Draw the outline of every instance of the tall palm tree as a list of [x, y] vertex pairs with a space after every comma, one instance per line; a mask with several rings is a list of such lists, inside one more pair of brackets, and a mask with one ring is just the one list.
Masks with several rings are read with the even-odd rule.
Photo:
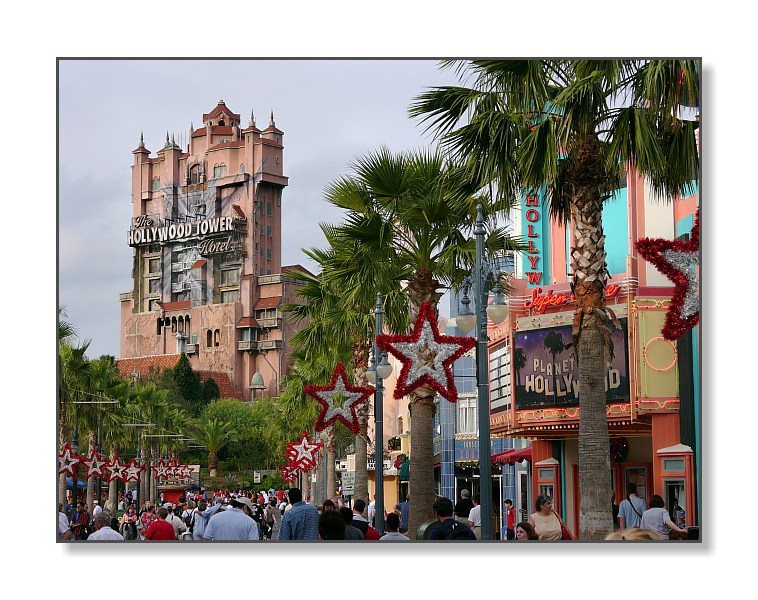
[[196, 421], [193, 428], [195, 437], [200, 443], [205, 446], [208, 453], [208, 464], [210, 477], [216, 477], [218, 473], [219, 462], [218, 457], [218, 453], [227, 445], [235, 440], [237, 433], [233, 426], [229, 423], [220, 421], [214, 418], [214, 419]]
[[682, 104], [697, 106], [699, 97], [698, 66], [695, 60], [490, 60], [444, 63], [456, 67], [470, 85], [438, 87], [419, 95], [409, 109], [411, 116], [419, 117], [440, 135], [443, 144], [481, 183], [496, 182], [501, 207], [505, 209], [523, 192], [547, 191], [550, 215], [561, 222], [571, 219], [573, 234], [570, 264], [573, 274], [571, 284], [577, 302], [573, 336], [581, 383], [579, 449], [581, 539], [601, 539], [612, 526], [610, 505], [610, 457], [605, 405], [604, 376], [610, 352], [610, 333], [606, 325], [605, 285], [607, 277], [602, 219], [603, 202], [609, 198], [625, 168], [632, 166], [646, 178], [654, 195], [671, 200], [700, 176], [695, 134], [696, 124]]
[[[335, 240], [334, 247], [350, 248], [352, 257], [343, 264], [342, 279], [366, 286], [365, 273], [375, 269], [387, 269], [405, 283], [409, 301], [409, 323], [415, 322], [421, 305], [428, 301], [436, 311], [443, 287], [460, 287], [474, 260], [476, 246], [468, 234], [474, 221], [476, 203], [482, 203], [489, 215], [489, 199], [474, 197], [464, 170], [455, 168], [438, 153], [420, 151], [395, 154], [384, 148], [355, 160], [350, 176], [345, 176], [328, 187], [325, 198], [332, 204], [347, 211], [342, 224], [328, 229], [328, 239]], [[432, 442], [435, 391], [428, 387], [420, 387], [410, 395], [412, 449], [411, 454], [411, 497], [409, 527], [412, 532], [424, 521], [433, 518], [432, 506], [435, 495]], [[493, 227], [488, 240], [488, 247], [506, 251], [520, 248], [500, 229]]]
[[513, 366], [516, 371], [516, 383], [517, 387], [521, 385], [520, 376], [520, 370], [526, 366], [527, 359], [526, 354], [523, 348], [515, 348], [513, 360]]

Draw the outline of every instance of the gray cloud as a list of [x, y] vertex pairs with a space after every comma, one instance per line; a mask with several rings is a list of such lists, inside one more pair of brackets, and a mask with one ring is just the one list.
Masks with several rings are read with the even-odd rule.
[[284, 167], [291, 181], [283, 196], [283, 263], [315, 268], [300, 249], [325, 245], [319, 222], [339, 222], [341, 212], [325, 203], [321, 195], [329, 182], [349, 171], [349, 162], [383, 144], [396, 151], [431, 145], [431, 138], [407, 116], [408, 105], [425, 87], [455, 83], [454, 73], [439, 70], [434, 60], [85, 60], [60, 62], [59, 99], [59, 301], [83, 338], [92, 340], [89, 355], [119, 354], [119, 293], [130, 290], [131, 254], [125, 238], [131, 216], [130, 185], [132, 154], [143, 132], [146, 147], [154, 153], [163, 146], [167, 132], [185, 145], [190, 124], [201, 125], [203, 113], [210, 111], [221, 99], [247, 123], [252, 109], [258, 126], [267, 127], [272, 109], [277, 126], [285, 132]]

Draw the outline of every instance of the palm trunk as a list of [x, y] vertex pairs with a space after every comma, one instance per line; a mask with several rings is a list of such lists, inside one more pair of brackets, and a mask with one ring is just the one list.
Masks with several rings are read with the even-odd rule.
[[[359, 406], [357, 412], [360, 429], [355, 441], [355, 484], [354, 499], [364, 499], [367, 505], [369, 501], [368, 492], [367, 445], [368, 413], [368, 403]], [[355, 385], [364, 387], [369, 385], [366, 373], [369, 357], [369, 345], [366, 340], [355, 340], [353, 348], [353, 369]]]
[[[432, 507], [436, 496], [435, 492], [433, 442], [433, 422], [435, 411], [434, 399], [436, 393], [431, 389], [422, 387], [416, 389], [410, 396], [411, 434], [409, 496], [409, 514], [408, 535], [411, 539], [415, 539], [417, 528], [426, 521], [433, 521], [435, 517]], [[443, 296], [436, 290], [441, 286], [429, 271], [421, 269], [407, 282], [410, 293], [410, 320], [409, 327], [413, 327], [418, 316], [419, 309], [424, 302], [430, 302], [436, 316], [439, 299]]]
[[140, 462], [141, 465], [146, 467], [145, 470], [140, 473], [138, 485], [140, 486], [139, 491], [140, 503], [143, 504], [148, 498], [149, 471], [148, 448], [143, 440], [141, 451]]
[[217, 453], [213, 450], [209, 450], [208, 457], [209, 477], [217, 477], [218, 463]]
[[[113, 504], [113, 505], [117, 506], [117, 482], [114, 478], [114, 480], [110, 481], [108, 485], [108, 502]], [[117, 447], [115, 444], [111, 444], [109, 450], [109, 460], [113, 461], [116, 455], [117, 451]]]
[[[91, 514], [94, 509], [93, 504], [94, 496], [95, 478], [94, 474], [87, 479], [87, 492], [86, 496], [87, 500], [87, 504]], [[88, 435], [88, 457], [91, 456], [93, 451], [96, 450], [96, 431], [90, 431]]]
[[[60, 411], [59, 424], [59, 452], [63, 453], [63, 447], [66, 437], [66, 423], [64, 407], [62, 405], [58, 407]], [[65, 511], [66, 501], [66, 472], [60, 474], [58, 484], [58, 502], [63, 504]]]
[[572, 191], [571, 214], [574, 226], [574, 236], [571, 257], [571, 267], [574, 273], [574, 292], [577, 303], [573, 332], [580, 377], [579, 405], [580, 409], [578, 452], [580, 488], [580, 539], [601, 540], [613, 529], [611, 505], [608, 501], [611, 491], [611, 471], [609, 441], [606, 411], [605, 376], [610, 358], [610, 333], [602, 318], [605, 309], [606, 259], [602, 221], [602, 196], [605, 190], [600, 179], [598, 140], [590, 137], [582, 151], [581, 160], [572, 174]]
[[336, 496], [335, 456], [336, 442], [334, 431], [334, 424], [327, 429], [327, 453], [326, 458], [327, 498], [331, 499]]
[[433, 462], [433, 421], [435, 412], [434, 397], [434, 392], [424, 388], [419, 388], [412, 393], [409, 407], [411, 415], [411, 437], [409, 493], [410, 497], [408, 535], [411, 539], [415, 539], [416, 532], [419, 526], [426, 521], [433, 521], [435, 517], [432, 506], [436, 498]]

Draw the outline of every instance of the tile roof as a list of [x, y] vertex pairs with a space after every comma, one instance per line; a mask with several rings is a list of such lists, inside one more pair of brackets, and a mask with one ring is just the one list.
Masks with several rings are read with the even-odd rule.
[[250, 316], [242, 317], [237, 323], [236, 327], [238, 328], [253, 327], [260, 328], [259, 324], [255, 318]]
[[203, 119], [204, 121], [208, 118], [216, 115], [222, 113], [235, 118], [240, 119], [240, 114], [233, 113], [225, 104], [219, 103], [211, 112], [203, 115]]
[[[125, 378], [130, 378], [135, 370], [142, 377], [146, 377], [150, 375], [151, 370], [156, 370], [160, 371], [166, 368], [172, 368], [177, 364], [180, 354], [174, 354], [172, 355], [162, 355], [117, 359], [116, 364], [120, 374]], [[240, 400], [244, 400], [243, 394], [235, 389], [227, 373], [202, 370], [198, 372], [203, 383], [211, 376], [219, 387], [220, 393], [222, 398], [235, 398]]]
[[278, 307], [280, 304], [282, 299], [281, 296], [274, 296], [276, 297], [261, 298], [255, 306], [253, 310], [258, 310]]
[[209, 149], [208, 147], [208, 151], [226, 148], [240, 148], [244, 147], [244, 141], [240, 140], [241, 141], [236, 141], [231, 141], [213, 145]]
[[312, 276], [315, 277], [315, 275], [307, 269], [299, 264], [294, 265], [282, 266], [282, 274], [286, 274], [292, 271], [298, 271], [303, 272]]

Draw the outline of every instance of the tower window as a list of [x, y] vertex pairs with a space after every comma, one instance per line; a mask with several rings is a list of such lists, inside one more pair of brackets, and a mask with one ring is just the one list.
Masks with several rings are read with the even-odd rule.
[[245, 172], [245, 164], [243, 163], [241, 164], [240, 165], [239, 172], [242, 174], [246, 173]]
[[155, 176], [152, 180], [151, 191], [159, 191], [160, 189], [160, 178]]
[[270, 239], [272, 236], [272, 228], [271, 226], [267, 226], [267, 235]]
[[226, 165], [222, 163], [222, 164], [218, 165], [214, 165], [214, 178], [220, 178], [226, 176]]
[[213, 334], [212, 330], [208, 329], [207, 331], [206, 338], [206, 345], [207, 347], [211, 347], [213, 342], [213, 337], [212, 339]]
[[267, 216], [272, 216], [272, 206], [271, 202], [267, 202]]
[[272, 251], [271, 249], [267, 249], [267, 260], [272, 260]]
[[217, 328], [214, 332], [214, 346], [218, 347], [220, 344], [220, 332]]

